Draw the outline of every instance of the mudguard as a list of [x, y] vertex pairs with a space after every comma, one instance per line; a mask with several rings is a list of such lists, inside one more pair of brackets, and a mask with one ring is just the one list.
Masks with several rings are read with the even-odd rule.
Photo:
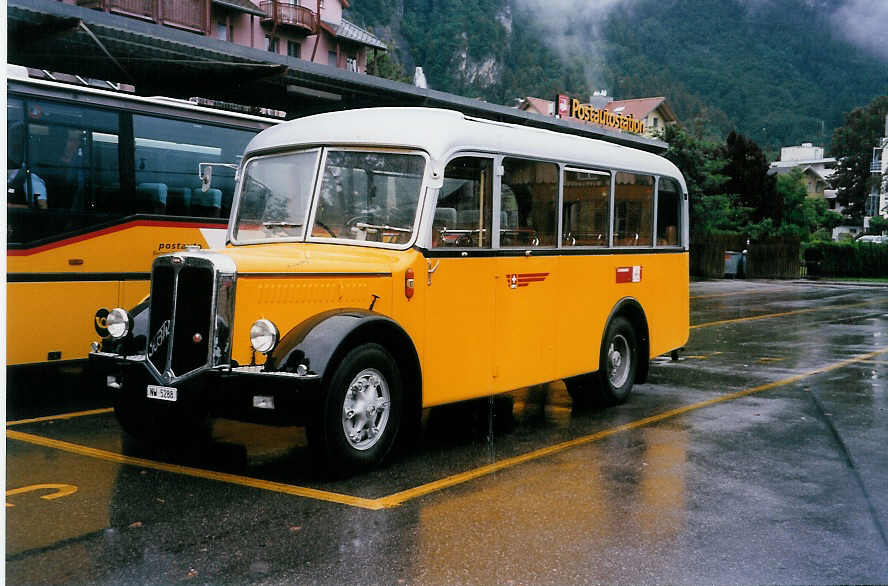
[[639, 384], [643, 384], [647, 381], [650, 363], [650, 358], [649, 354], [650, 346], [649, 332], [647, 320], [641, 305], [638, 301], [630, 297], [625, 297], [619, 301], [611, 311], [608, 317], [607, 324], [618, 314], [625, 315], [633, 325], [638, 333], [638, 338], [640, 352], [638, 369], [636, 371], [635, 383]]
[[284, 336], [266, 362], [266, 370], [281, 372], [297, 372], [297, 367], [303, 365], [307, 370], [306, 375], [318, 376], [324, 380], [328, 379], [339, 360], [350, 350], [361, 343], [374, 342], [386, 347], [398, 363], [399, 367], [412, 383], [418, 383], [419, 361], [412, 341], [407, 333], [392, 319], [368, 310], [355, 308], [330, 310], [309, 318], [293, 328]]

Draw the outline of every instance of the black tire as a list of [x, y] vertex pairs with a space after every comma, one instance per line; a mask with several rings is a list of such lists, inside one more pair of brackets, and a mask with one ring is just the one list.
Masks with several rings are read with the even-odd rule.
[[617, 316], [609, 324], [606, 330], [601, 349], [599, 369], [597, 373], [599, 392], [602, 400], [607, 404], [613, 405], [625, 402], [632, 390], [639, 364], [639, 353], [636, 333], [631, 323], [625, 317]]
[[601, 406], [601, 394], [599, 388], [599, 379], [596, 373], [591, 374], [581, 375], [564, 379], [565, 386], [568, 393], [572, 400], [574, 410], [586, 410]]
[[316, 460], [317, 467], [336, 477], [342, 477], [380, 464], [391, 452], [401, 426], [403, 407], [403, 390], [400, 372], [390, 353], [379, 344], [367, 343], [350, 350], [337, 367], [329, 383], [320, 411], [309, 427], [309, 443]]

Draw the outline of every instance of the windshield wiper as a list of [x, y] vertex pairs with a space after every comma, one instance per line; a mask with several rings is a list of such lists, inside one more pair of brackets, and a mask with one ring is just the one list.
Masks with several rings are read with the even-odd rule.
[[408, 233], [413, 230], [409, 228], [403, 228], [387, 225], [371, 224], [362, 222], [358, 222], [353, 225], [357, 228], [365, 230], [370, 229], [381, 230], [396, 231], [401, 232]]
[[280, 221], [275, 221], [273, 222], [269, 221], [262, 224], [265, 228], [273, 228], [277, 227], [288, 228], [302, 227], [304, 225], [301, 223], [290, 222]]

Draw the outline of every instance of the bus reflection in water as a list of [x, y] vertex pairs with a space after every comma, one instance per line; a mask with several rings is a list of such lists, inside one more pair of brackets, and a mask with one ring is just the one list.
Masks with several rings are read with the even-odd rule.
[[198, 163], [237, 163], [248, 141], [258, 132], [274, 124], [274, 120], [197, 107], [183, 101], [140, 97], [30, 78], [10, 72], [7, 91], [7, 273], [8, 285], [7, 362], [11, 375], [30, 372], [17, 366], [56, 364], [71, 366], [86, 358], [90, 344], [104, 324], [92, 322], [97, 309], [133, 305], [148, 294], [151, 262], [157, 254], [194, 245], [205, 248], [222, 243], [233, 196], [234, 170], [218, 168], [212, 189], [201, 191]]
[[416, 108], [381, 108], [330, 113], [295, 120], [263, 131], [246, 146], [225, 250], [179, 252], [158, 257], [153, 264], [150, 304], [115, 308], [108, 317], [108, 334], [90, 357], [114, 397], [118, 420], [128, 433], [151, 441], [188, 442], [212, 415], [257, 423], [306, 425], [310, 447], [333, 474], [347, 474], [382, 462], [405, 432], [415, 430], [422, 409], [563, 379], [575, 406], [626, 401], [634, 384], [646, 380], [650, 357], [679, 349], [688, 339], [688, 215], [685, 182], [674, 164], [653, 154], [582, 137], [476, 119], [452, 111]]

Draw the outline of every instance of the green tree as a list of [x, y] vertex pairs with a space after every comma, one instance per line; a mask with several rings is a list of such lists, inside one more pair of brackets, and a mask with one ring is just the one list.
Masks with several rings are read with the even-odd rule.
[[837, 168], [832, 177], [833, 186], [837, 189], [837, 202], [845, 207], [845, 213], [859, 221], [864, 216], [866, 201], [876, 179], [871, 173], [872, 150], [884, 129], [885, 117], [888, 112], [888, 94], [876, 98], [867, 106], [855, 109], [845, 115], [843, 125], [835, 129], [833, 134], [832, 153], [839, 161]]
[[412, 83], [412, 79], [405, 71], [402, 65], [394, 57], [392, 43], [387, 43], [389, 50], [385, 52], [380, 52], [368, 58], [366, 68], [367, 72], [382, 78], [405, 83]]
[[746, 138], [733, 130], [728, 136], [721, 153], [726, 162], [722, 173], [729, 178], [725, 185], [725, 190], [729, 193], [736, 194], [740, 206], [751, 209], [751, 221], [758, 224], [769, 217], [777, 227], [783, 222], [783, 199], [777, 196], [775, 177], [768, 174], [769, 164], [763, 152], [755, 142]]
[[690, 202], [690, 228], [692, 237], [699, 236], [715, 231], [737, 231], [748, 224], [750, 210], [742, 206], [736, 196], [726, 193], [725, 188], [730, 178], [722, 173], [727, 161], [722, 156], [723, 149], [719, 145], [697, 138], [678, 125], [666, 126], [660, 137], [670, 145], [664, 156], [675, 164], [682, 172], [688, 187]]
[[797, 236], [803, 241], [808, 241], [813, 233], [825, 223], [829, 217], [825, 200], [818, 198], [809, 198], [803, 180], [803, 172], [799, 169], [794, 169], [789, 173], [778, 176], [776, 180], [776, 197], [781, 203], [783, 210], [783, 218], [776, 231], [779, 236]]
[[870, 220], [869, 230], [868, 231], [872, 234], [881, 235], [888, 231], [888, 219], [886, 219], [881, 216], [873, 216]]

